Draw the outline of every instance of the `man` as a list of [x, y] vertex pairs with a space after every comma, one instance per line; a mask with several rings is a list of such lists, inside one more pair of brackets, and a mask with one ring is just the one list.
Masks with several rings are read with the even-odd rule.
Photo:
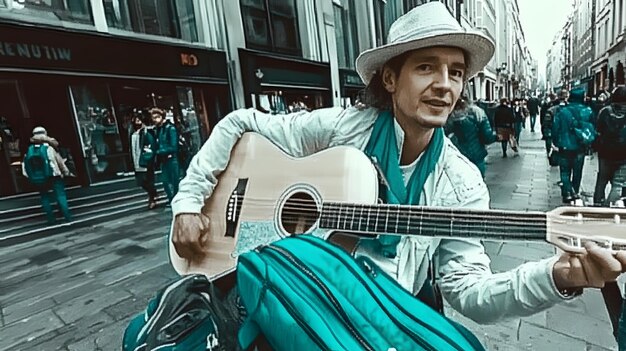
[[486, 169], [485, 158], [488, 154], [485, 146], [494, 142], [496, 138], [489, 121], [485, 113], [480, 107], [470, 104], [465, 95], [457, 103], [445, 126], [446, 135], [452, 135], [451, 139], [462, 154], [475, 164], [484, 179]]
[[540, 111], [540, 102], [538, 98], [534, 95], [528, 100], [527, 106], [530, 114], [530, 125], [531, 133], [535, 133], [535, 125], [537, 117]]
[[[552, 147], [552, 130], [553, 114], [549, 109], [558, 105], [558, 100], [555, 94], [550, 93], [542, 104], [540, 112], [540, 120], [541, 126], [542, 138], [545, 142], [546, 155], [550, 158], [550, 156], [553, 152]], [[556, 165], [555, 163], [551, 162], [550, 165]]]
[[133, 131], [130, 137], [130, 153], [132, 158], [135, 174], [136, 183], [145, 190], [148, 195], [148, 209], [154, 209], [157, 205], [156, 201], [157, 193], [155, 186], [154, 151], [156, 148], [156, 142], [153, 129], [144, 125], [141, 114], [138, 113], [132, 116], [132, 124]]
[[[498, 139], [501, 143], [503, 158], [507, 158], [507, 150], [509, 142], [511, 138], [515, 138], [514, 129], [515, 117], [513, 111], [509, 106], [509, 101], [506, 97], [500, 98], [500, 105], [495, 109], [494, 116], [494, 123], [496, 128]], [[517, 152], [516, 148], [512, 151]]]
[[[552, 140], [554, 148], [558, 153], [561, 183], [561, 191], [563, 203], [569, 204], [578, 199], [584, 164], [584, 159], [587, 148], [583, 140], [580, 139], [576, 132], [576, 126], [592, 122], [593, 114], [592, 110], [584, 104], [585, 91], [582, 89], [571, 90], [567, 106], [563, 105], [553, 111], [555, 111], [552, 129]], [[566, 97], [566, 94], [562, 94], [562, 98]]]
[[[599, 135], [594, 147], [598, 153], [599, 168], [594, 193], [594, 203], [598, 206], [607, 205], [624, 195], [622, 189], [624, 185], [623, 179], [626, 166], [626, 87], [622, 86], [615, 89], [614, 93], [612, 94], [610, 104], [602, 109], [599, 114], [596, 127]], [[605, 203], [605, 189], [608, 181], [612, 181], [609, 203]]]
[[[489, 193], [478, 170], [454, 148], [441, 129], [459, 97], [465, 81], [478, 72], [490, 61], [495, 46], [484, 34], [463, 30], [441, 2], [430, 2], [415, 8], [397, 20], [390, 29], [387, 45], [362, 52], [356, 62], [357, 71], [368, 87], [370, 108], [332, 108], [287, 115], [267, 115], [251, 109], [232, 112], [215, 126], [208, 140], [192, 161], [173, 204], [174, 223], [172, 238], [176, 251], [180, 256], [191, 259], [202, 254], [203, 233], [209, 219], [200, 215], [200, 209], [216, 184], [216, 178], [227, 165], [230, 152], [242, 133], [252, 131], [262, 134], [290, 155], [298, 158], [333, 146], [348, 145], [362, 149], [375, 160], [390, 185], [383, 194], [388, 202], [408, 204], [485, 209], [489, 208]], [[509, 272], [492, 274], [489, 267], [490, 261], [478, 239], [471, 240], [409, 237], [383, 237], [360, 241], [354, 255], [367, 255], [410, 292], [417, 295], [428, 283], [429, 267], [434, 268], [442, 293], [453, 307], [465, 315], [479, 322], [492, 322], [507, 317], [531, 315], [572, 297], [585, 287], [600, 287], [606, 281], [615, 279], [624, 269], [626, 253], [614, 255], [589, 243], [587, 252], [574, 256], [567, 254], [537, 262], [527, 263]]]
[[169, 201], [170, 205], [174, 197], [179, 190], [180, 170], [178, 160], [178, 133], [175, 126], [171, 122], [165, 118], [166, 112], [159, 108], [152, 108], [150, 112], [153, 122], [156, 127], [157, 147], [156, 153], [157, 161], [161, 166], [163, 186]]
[[69, 208], [64, 185], [63, 176], [73, 176], [65, 164], [61, 156], [55, 149], [59, 144], [55, 139], [48, 136], [45, 127], [38, 126], [33, 129], [30, 145], [25, 156], [22, 165], [22, 172], [37, 189], [40, 194], [41, 204], [46, 216], [48, 224], [53, 224], [57, 221], [51, 205], [52, 201], [50, 191], [52, 190], [58, 206], [66, 221], [70, 222], [72, 218]]

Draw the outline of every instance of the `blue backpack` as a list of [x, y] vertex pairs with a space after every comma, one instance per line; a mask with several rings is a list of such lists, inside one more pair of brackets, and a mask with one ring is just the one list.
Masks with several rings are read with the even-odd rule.
[[301, 235], [283, 239], [270, 245], [260, 247], [239, 257], [238, 261], [237, 284], [242, 303], [249, 313], [238, 334], [240, 346], [245, 349], [251, 345], [261, 332], [274, 350], [296, 350], [300, 351], [333, 350], [485, 350], [471, 332], [432, 309], [405, 290], [394, 280], [384, 273], [369, 259], [362, 257], [356, 260], [342, 249], [321, 239], [307, 235]]
[[53, 176], [53, 172], [48, 155], [48, 146], [44, 144], [31, 144], [28, 148], [24, 158], [24, 168], [27, 176], [30, 182], [36, 185], [43, 185]]

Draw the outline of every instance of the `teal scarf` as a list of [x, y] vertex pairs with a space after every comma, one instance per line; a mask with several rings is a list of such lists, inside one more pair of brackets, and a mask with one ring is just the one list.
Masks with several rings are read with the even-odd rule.
[[[418, 205], [423, 188], [427, 178], [434, 170], [443, 149], [443, 128], [436, 128], [430, 142], [419, 160], [415, 170], [408, 182], [407, 186], [404, 185], [404, 179], [400, 167], [399, 154], [393, 116], [389, 110], [382, 110], [376, 120], [371, 135], [364, 152], [371, 158], [373, 157], [383, 173], [389, 185], [386, 194], [386, 202], [390, 204]], [[387, 257], [393, 258], [396, 254], [396, 248], [400, 240], [400, 236], [394, 235], [380, 235], [378, 239], [381, 245], [382, 253]]]

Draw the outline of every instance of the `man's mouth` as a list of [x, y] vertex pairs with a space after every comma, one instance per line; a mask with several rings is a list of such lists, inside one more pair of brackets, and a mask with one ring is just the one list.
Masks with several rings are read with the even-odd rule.
[[428, 100], [424, 100], [424, 103], [432, 106], [440, 108], [443, 107], [447, 107], [451, 105], [447, 102], [443, 100], [435, 99], [430, 99]]

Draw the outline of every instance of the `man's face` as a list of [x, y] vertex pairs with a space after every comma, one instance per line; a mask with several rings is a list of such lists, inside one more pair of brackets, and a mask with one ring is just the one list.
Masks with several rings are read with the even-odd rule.
[[387, 66], [383, 72], [383, 83], [386, 89], [391, 93], [394, 106], [394, 113], [401, 123], [415, 123], [424, 128], [433, 128], [443, 126], [454, 107], [462, 90], [466, 67], [464, 55], [462, 49], [447, 47], [433, 47], [413, 51], [408, 57], [397, 76]]
[[151, 115], [153, 123], [158, 126], [160, 126], [162, 123], [164, 119], [163, 118], [161, 115], [157, 113], [154, 113]]

